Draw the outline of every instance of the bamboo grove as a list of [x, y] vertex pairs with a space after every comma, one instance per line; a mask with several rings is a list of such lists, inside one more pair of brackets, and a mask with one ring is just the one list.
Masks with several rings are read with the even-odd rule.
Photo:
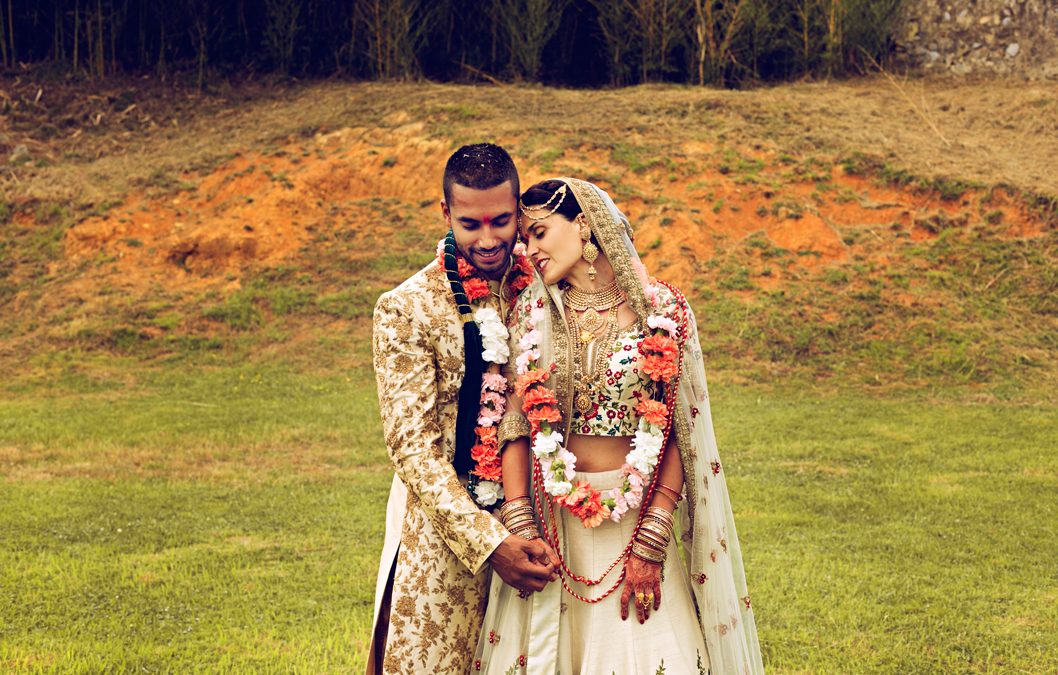
[[0, 0], [0, 65], [9, 72], [27, 64], [45, 64], [59, 73], [94, 79], [122, 73], [187, 78], [202, 88], [215, 78], [241, 74], [273, 73], [297, 77], [344, 77], [364, 79], [504, 80], [571, 86], [616, 86], [658, 81], [733, 86], [762, 81], [856, 73], [889, 55], [901, 0], [180, 0]]

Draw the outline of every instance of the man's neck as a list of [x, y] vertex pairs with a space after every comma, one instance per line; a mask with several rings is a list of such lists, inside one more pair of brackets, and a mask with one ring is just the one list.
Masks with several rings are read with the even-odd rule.
[[490, 274], [480, 269], [475, 267], [476, 272], [484, 279], [490, 282], [502, 282], [511, 268], [512, 259], [508, 258], [507, 264], [497, 272]]

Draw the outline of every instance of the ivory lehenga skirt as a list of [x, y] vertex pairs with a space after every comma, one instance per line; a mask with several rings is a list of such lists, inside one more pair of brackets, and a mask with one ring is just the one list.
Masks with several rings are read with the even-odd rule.
[[[567, 594], [559, 581], [550, 583], [544, 591], [523, 598], [496, 575], [492, 576], [488, 604], [471, 672], [504, 675], [590, 675], [615, 673], [619, 675], [707, 674], [709, 661], [690, 586], [674, 537], [667, 553], [660, 610], [652, 611], [644, 625], [639, 623], [633, 606], [629, 606], [629, 619], [620, 620], [620, 587], [600, 602], [588, 604]], [[582, 577], [598, 578], [623, 551], [637, 522], [638, 510], [630, 510], [618, 524], [608, 520], [594, 529], [583, 528], [579, 520], [563, 508], [560, 526], [563, 556], [571, 570]], [[577, 473], [575, 481], [589, 480], [596, 489], [605, 490], [618, 486], [620, 469], [596, 473]], [[619, 564], [601, 584], [592, 587], [570, 580], [570, 588], [586, 598], [597, 598], [613, 585], [621, 568]]]

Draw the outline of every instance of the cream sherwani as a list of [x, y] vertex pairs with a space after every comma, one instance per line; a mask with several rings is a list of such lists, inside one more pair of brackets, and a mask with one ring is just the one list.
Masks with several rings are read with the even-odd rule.
[[[451, 463], [454, 454], [458, 396], [464, 368], [464, 344], [461, 320], [443, 271], [433, 262], [395, 289], [380, 296], [374, 311], [373, 354], [385, 439], [395, 475], [387, 509], [387, 527], [375, 598], [375, 625], [387, 580], [393, 570], [390, 624], [383, 665], [384, 673], [466, 673], [473, 657], [484, 610], [488, 576], [486, 560], [509, 534], [493, 516], [479, 508], [458, 479]], [[499, 312], [498, 301], [492, 296], [488, 299]]]

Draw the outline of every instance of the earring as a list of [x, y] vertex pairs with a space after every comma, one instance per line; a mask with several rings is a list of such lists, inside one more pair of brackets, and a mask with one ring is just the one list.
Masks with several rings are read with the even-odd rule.
[[589, 264], [588, 273], [590, 281], [594, 281], [597, 275], [597, 271], [593, 264], [598, 257], [599, 251], [596, 245], [591, 242], [591, 230], [586, 218], [582, 212], [575, 217], [574, 222], [578, 223], [580, 227], [579, 233], [583, 243], [582, 256]]

